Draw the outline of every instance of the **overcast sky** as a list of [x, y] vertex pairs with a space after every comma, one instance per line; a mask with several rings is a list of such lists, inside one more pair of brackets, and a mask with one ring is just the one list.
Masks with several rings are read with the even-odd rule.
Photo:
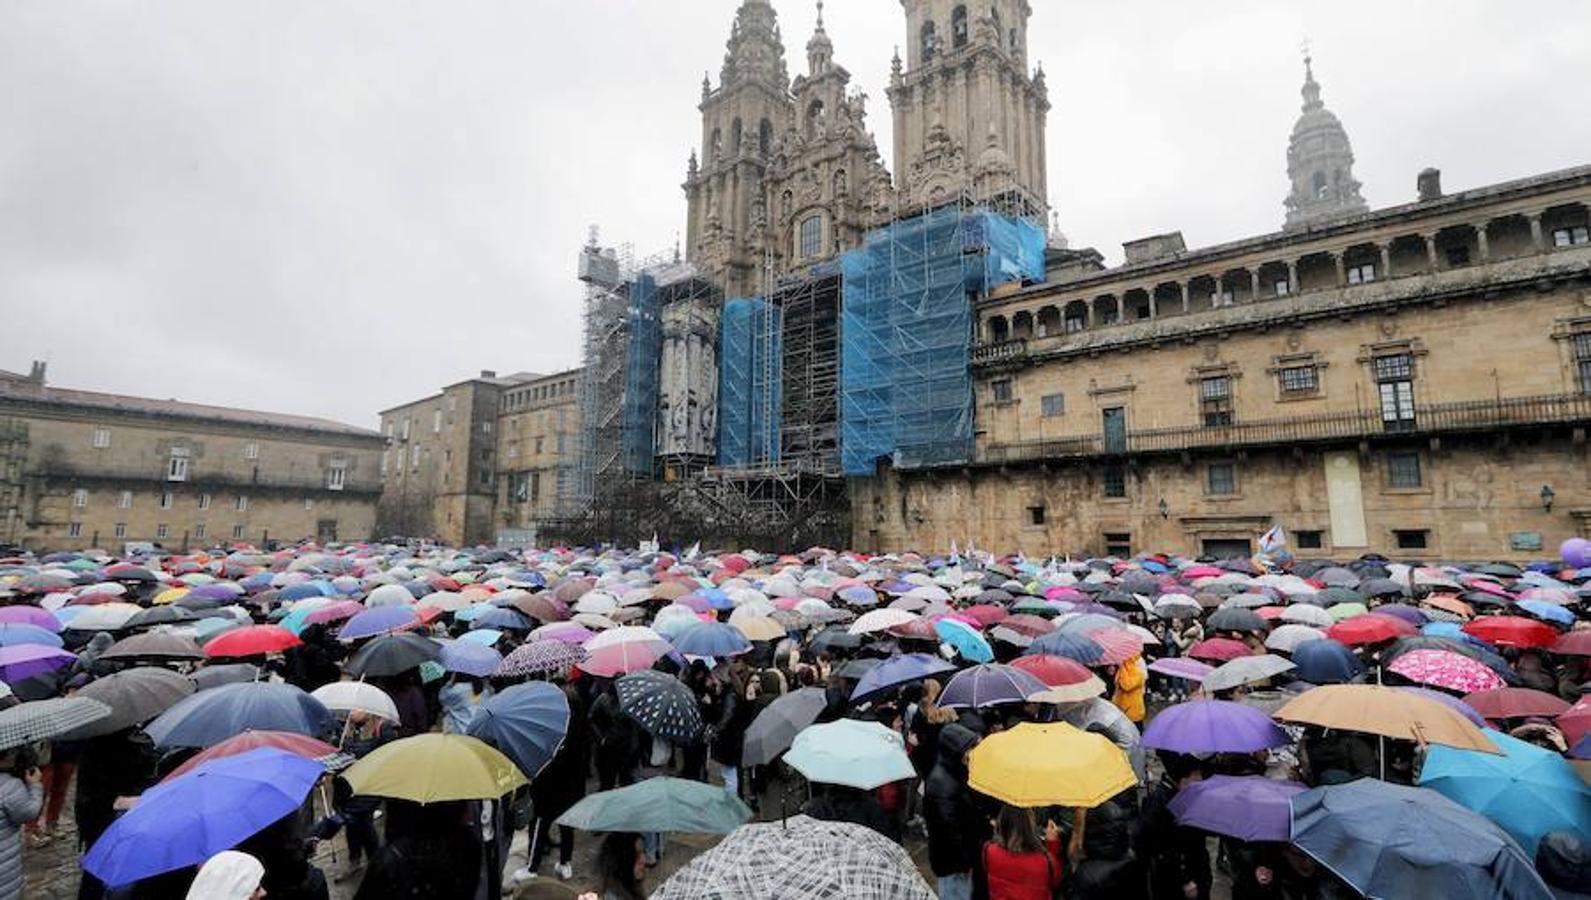
[[[551, 371], [578, 364], [580, 331], [575, 256], [590, 224], [644, 254], [671, 247], [684, 227], [684, 162], [698, 135], [701, 74], [717, 75], [737, 0], [363, 0], [4, 0], [0, 19], [0, 368], [25, 371], [31, 358], [48, 358], [54, 384], [316, 415], [372, 426], [377, 412], [486, 369]], [[1202, 0], [1190, 2], [1035, 0], [1029, 53], [1048, 73], [1050, 195], [1073, 246], [1095, 246], [1117, 263], [1122, 240], [1178, 228], [1193, 247], [1275, 230], [1283, 216], [1286, 139], [1299, 107], [1300, 42], [1309, 37], [1326, 104], [1345, 122], [1358, 158], [1356, 173], [1373, 208], [1412, 200], [1416, 171], [1435, 164], [1451, 191], [1591, 161], [1591, 122], [1582, 81], [1591, 3], [1565, 2], [1535, 11], [1499, 0]], [[892, 48], [906, 37], [899, 0], [829, 0], [825, 16], [838, 60], [871, 97], [869, 120], [882, 149], [892, 146], [885, 86]], [[794, 74], [804, 70], [813, 3], [776, 0]]]

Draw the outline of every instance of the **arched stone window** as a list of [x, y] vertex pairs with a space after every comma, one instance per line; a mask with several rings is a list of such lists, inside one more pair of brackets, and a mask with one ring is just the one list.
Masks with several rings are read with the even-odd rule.
[[958, 49], [967, 45], [969, 37], [968, 12], [965, 4], [957, 4], [952, 13], [952, 33], [953, 47]]
[[736, 156], [740, 153], [742, 145], [743, 129], [741, 120], [737, 117], [732, 123], [730, 139], [730, 156]]
[[808, 136], [812, 138], [822, 137], [825, 129], [824, 120], [825, 108], [821, 99], [815, 99], [808, 105], [806, 122]]
[[924, 22], [920, 30], [920, 48], [921, 60], [924, 65], [931, 62], [937, 49], [938, 42], [935, 23], [931, 19]]
[[710, 136], [707, 154], [710, 159], [719, 156], [722, 150], [722, 134], [720, 129], [714, 128]]
[[1318, 199], [1322, 199], [1326, 197], [1328, 192], [1328, 182], [1325, 173], [1321, 171], [1316, 171], [1312, 177], [1311, 184], [1313, 196]]
[[792, 213], [793, 199], [793, 191], [787, 190], [782, 193], [780, 201], [780, 214], [782, 219], [788, 219]]
[[773, 135], [773, 127], [769, 119], [763, 118], [760, 123], [758, 137], [758, 145], [759, 153], [764, 156], [768, 155], [771, 150]]
[[1002, 316], [997, 315], [989, 318], [986, 323], [987, 339], [990, 343], [997, 343], [1007, 341], [1010, 335], [1007, 320]]
[[842, 169], [835, 172], [833, 178], [833, 196], [837, 198], [848, 196], [848, 186], [846, 172]]
[[809, 259], [821, 255], [823, 248], [823, 223], [821, 214], [814, 213], [804, 217], [799, 224], [797, 248], [797, 258], [802, 259]]

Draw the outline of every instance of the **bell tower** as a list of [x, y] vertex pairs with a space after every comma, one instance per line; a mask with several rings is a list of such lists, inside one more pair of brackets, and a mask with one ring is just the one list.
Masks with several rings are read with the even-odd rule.
[[1368, 211], [1368, 206], [1360, 192], [1361, 184], [1353, 176], [1354, 156], [1346, 130], [1340, 121], [1322, 102], [1320, 84], [1314, 79], [1311, 56], [1304, 56], [1306, 75], [1301, 92], [1303, 101], [1301, 114], [1292, 131], [1287, 154], [1287, 167], [1291, 188], [1285, 203], [1286, 214], [1284, 229], [1299, 229]]
[[907, 21], [906, 58], [903, 64], [897, 50], [888, 92], [894, 115], [894, 170], [903, 210], [937, 205], [969, 192], [981, 200], [995, 201], [1018, 214], [1042, 217], [1047, 208], [1045, 130], [1049, 103], [1042, 70], [1028, 74], [1027, 33], [1031, 10], [1028, 0], [901, 0]]

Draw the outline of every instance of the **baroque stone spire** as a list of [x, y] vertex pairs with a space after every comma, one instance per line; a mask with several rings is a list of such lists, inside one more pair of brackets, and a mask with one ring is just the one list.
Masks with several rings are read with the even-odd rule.
[[1360, 192], [1361, 184], [1354, 178], [1352, 169], [1354, 157], [1346, 130], [1338, 119], [1322, 102], [1320, 86], [1313, 74], [1311, 57], [1306, 53], [1304, 59], [1306, 75], [1301, 91], [1303, 101], [1301, 114], [1293, 128], [1287, 153], [1287, 164], [1291, 190], [1285, 202], [1286, 214], [1285, 229], [1300, 229], [1368, 211], [1368, 206]]

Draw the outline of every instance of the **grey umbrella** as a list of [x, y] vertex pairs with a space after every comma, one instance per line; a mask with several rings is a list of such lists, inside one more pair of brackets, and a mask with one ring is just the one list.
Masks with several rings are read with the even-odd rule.
[[1238, 607], [1227, 607], [1215, 611], [1206, 622], [1208, 628], [1220, 631], [1246, 632], [1267, 630], [1267, 624], [1263, 618], [1251, 610]]
[[150, 721], [180, 700], [198, 690], [193, 681], [182, 675], [162, 668], [135, 668], [116, 673], [99, 679], [81, 689], [75, 696], [97, 700], [110, 707], [111, 715], [75, 729], [63, 737], [73, 740], [101, 736]]
[[69, 697], [28, 702], [0, 711], [0, 751], [36, 742], [55, 738], [110, 715], [111, 708], [100, 701], [79, 697]]
[[747, 766], [766, 765], [790, 747], [797, 733], [813, 723], [825, 707], [827, 702], [824, 688], [806, 687], [781, 696], [768, 705], [751, 723], [744, 733], [742, 764]]
[[101, 659], [204, 659], [203, 651], [195, 641], [188, 637], [168, 632], [155, 631], [130, 636], [113, 644], [101, 654]]
[[1269, 655], [1237, 657], [1218, 667], [1200, 683], [1204, 691], [1212, 693], [1216, 691], [1232, 689], [1242, 685], [1261, 681], [1295, 668], [1293, 663], [1281, 657]]
[[259, 677], [260, 669], [252, 664], [225, 664], [223, 665], [208, 665], [194, 672], [191, 677], [198, 689], [203, 690], [228, 684], [254, 681]]

